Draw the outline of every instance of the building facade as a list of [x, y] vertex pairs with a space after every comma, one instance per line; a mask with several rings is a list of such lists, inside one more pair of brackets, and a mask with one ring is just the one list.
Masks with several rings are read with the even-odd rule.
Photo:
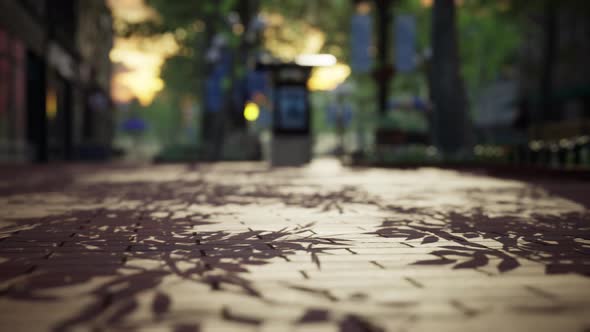
[[524, 35], [521, 52], [520, 81], [521, 109], [524, 126], [531, 128], [531, 139], [553, 139], [589, 135], [590, 125], [590, 48], [590, 8], [586, 1], [572, 0], [568, 1], [548, 1], [536, 11], [532, 11], [526, 18]]
[[[111, 68], [108, 58], [112, 44], [113, 35], [111, 14], [104, 0], [0, 0], [0, 161], [38, 162], [107, 156], [110, 149], [110, 101], [108, 96]], [[94, 116], [99, 111], [101, 116]]]

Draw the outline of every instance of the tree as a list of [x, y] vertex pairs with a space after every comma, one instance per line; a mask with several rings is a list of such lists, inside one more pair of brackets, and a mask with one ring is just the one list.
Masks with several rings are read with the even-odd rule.
[[431, 89], [434, 107], [435, 140], [442, 153], [447, 156], [455, 156], [468, 147], [471, 136], [471, 125], [467, 110], [467, 98], [464, 83], [460, 73], [460, 64], [455, 2], [454, 0], [434, 0], [432, 19], [432, 41], [433, 53], [431, 79]]
[[[231, 95], [239, 74], [245, 72], [250, 44], [245, 42], [244, 31], [248, 26], [250, 21], [258, 11], [259, 0], [182, 1], [148, 0], [145, 2], [157, 12], [157, 17], [145, 22], [129, 24], [118, 24], [124, 27], [119, 32], [124, 35], [138, 35], [149, 36], [166, 33], [174, 35], [180, 48], [178, 55], [168, 59], [162, 70], [162, 75], [166, 83], [166, 93], [175, 101], [182, 100], [187, 95], [191, 95], [201, 102], [204, 114], [201, 118], [202, 140], [212, 154], [220, 151], [225, 128], [229, 126], [244, 127], [244, 122], [238, 111], [242, 105], [236, 105]], [[221, 86], [223, 105], [214, 115], [207, 107], [207, 82], [215, 67], [211, 60], [209, 51], [215, 37], [223, 36], [225, 41], [224, 48], [232, 54], [233, 62], [224, 72], [223, 79], [214, 81]], [[218, 158], [210, 155], [206, 158]]]

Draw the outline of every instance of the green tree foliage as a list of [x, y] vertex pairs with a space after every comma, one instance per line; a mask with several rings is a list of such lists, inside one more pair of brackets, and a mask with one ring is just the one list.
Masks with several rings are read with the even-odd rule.
[[167, 59], [162, 69], [162, 78], [166, 83], [166, 89], [178, 95], [196, 95], [198, 91], [202, 88], [202, 83], [200, 79], [197, 79], [200, 77], [202, 68], [199, 67], [199, 62], [191, 57], [179, 55]]
[[347, 0], [302, 1], [298, 0], [262, 0], [261, 9], [268, 12], [280, 14], [285, 17], [284, 25], [290, 25], [294, 27], [303, 23], [308, 24], [324, 32], [326, 37], [325, 43], [321, 51], [333, 54], [342, 61], [348, 61], [349, 50], [350, 18], [354, 11], [353, 0]]
[[[162, 74], [166, 84], [168, 93], [193, 94], [198, 97], [203, 90], [202, 84], [207, 67], [203, 57], [214, 33], [224, 33], [235, 47], [239, 47], [242, 36], [233, 33], [227, 23], [228, 13], [235, 12], [243, 17], [245, 0], [191, 1], [147, 0], [147, 4], [153, 7], [158, 13], [158, 18], [149, 22], [121, 25], [120, 33], [124, 35], [137, 34], [146, 35], [173, 33], [181, 48], [180, 53], [167, 61]], [[529, 12], [542, 9], [545, 1], [503, 0], [463, 0], [461, 5], [457, 7], [457, 39], [459, 46], [459, 72], [464, 80], [470, 98], [477, 94], [478, 89], [495, 80], [504, 69], [515, 64], [518, 56], [518, 47], [522, 37], [522, 23]], [[326, 42], [321, 51], [334, 54], [342, 61], [348, 61], [350, 18], [354, 11], [353, 0], [302, 1], [298, 0], [250, 0], [251, 11], [281, 14], [284, 18], [283, 27], [296, 29], [304, 23], [325, 32]], [[423, 55], [431, 47], [431, 28], [432, 8], [424, 6], [422, 0], [396, 0], [394, 8], [395, 13], [415, 14], [418, 21], [418, 50]], [[395, 76], [391, 95], [408, 95], [417, 94], [427, 97], [427, 84], [425, 66], [414, 74]], [[368, 77], [366, 84], [358, 84], [366, 98], [362, 98], [365, 105], [372, 92], [374, 85]], [[579, 6], [580, 10], [587, 10], [589, 1], [582, 0], [562, 0], [559, 4]], [[244, 72], [239, 63], [235, 71], [241, 76]], [[302, 38], [300, 33], [294, 38]]]
[[[474, 92], [484, 85], [496, 79], [501, 72], [507, 67], [515, 64], [521, 39], [522, 28], [519, 13], [523, 10], [516, 7], [509, 1], [464, 0], [463, 5], [457, 7], [457, 36], [460, 49], [461, 72], [470, 92]], [[432, 8], [423, 6], [420, 0], [401, 0], [395, 8], [398, 13], [415, 15], [418, 25], [418, 52], [424, 55], [431, 46], [431, 24]], [[395, 89], [416, 88], [415, 78], [411, 77], [407, 78], [401, 77]], [[513, 1], [519, 4], [523, 1]]]
[[467, 103], [464, 82], [461, 76], [460, 69], [459, 40], [457, 31], [456, 6], [454, 0], [435, 0], [432, 15], [432, 46], [433, 50], [431, 80], [432, 97], [435, 110], [434, 116], [436, 144], [446, 156], [452, 156], [462, 152], [468, 143], [470, 127], [470, 120], [467, 115]]

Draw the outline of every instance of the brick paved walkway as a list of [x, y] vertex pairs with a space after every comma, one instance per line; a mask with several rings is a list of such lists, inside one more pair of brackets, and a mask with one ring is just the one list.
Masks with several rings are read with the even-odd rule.
[[582, 203], [590, 197], [590, 185], [555, 181], [530, 183], [431, 169], [407, 170], [343, 169], [329, 161], [319, 161], [307, 168], [270, 171], [260, 164], [222, 164], [206, 166], [155, 166], [136, 168], [121, 166], [70, 166], [45, 168], [1, 169], [0, 182], [0, 330], [5, 331], [351, 331], [590, 331], [590, 214]]

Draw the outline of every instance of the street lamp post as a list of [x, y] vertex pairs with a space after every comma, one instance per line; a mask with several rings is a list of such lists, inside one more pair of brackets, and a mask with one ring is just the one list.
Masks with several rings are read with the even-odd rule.
[[390, 52], [390, 48], [392, 12], [392, 5], [394, 0], [374, 0], [376, 5], [377, 31], [377, 66], [374, 75], [377, 85], [377, 103], [380, 116], [387, 112], [387, 102], [390, 83], [394, 73], [393, 67], [389, 60]]

